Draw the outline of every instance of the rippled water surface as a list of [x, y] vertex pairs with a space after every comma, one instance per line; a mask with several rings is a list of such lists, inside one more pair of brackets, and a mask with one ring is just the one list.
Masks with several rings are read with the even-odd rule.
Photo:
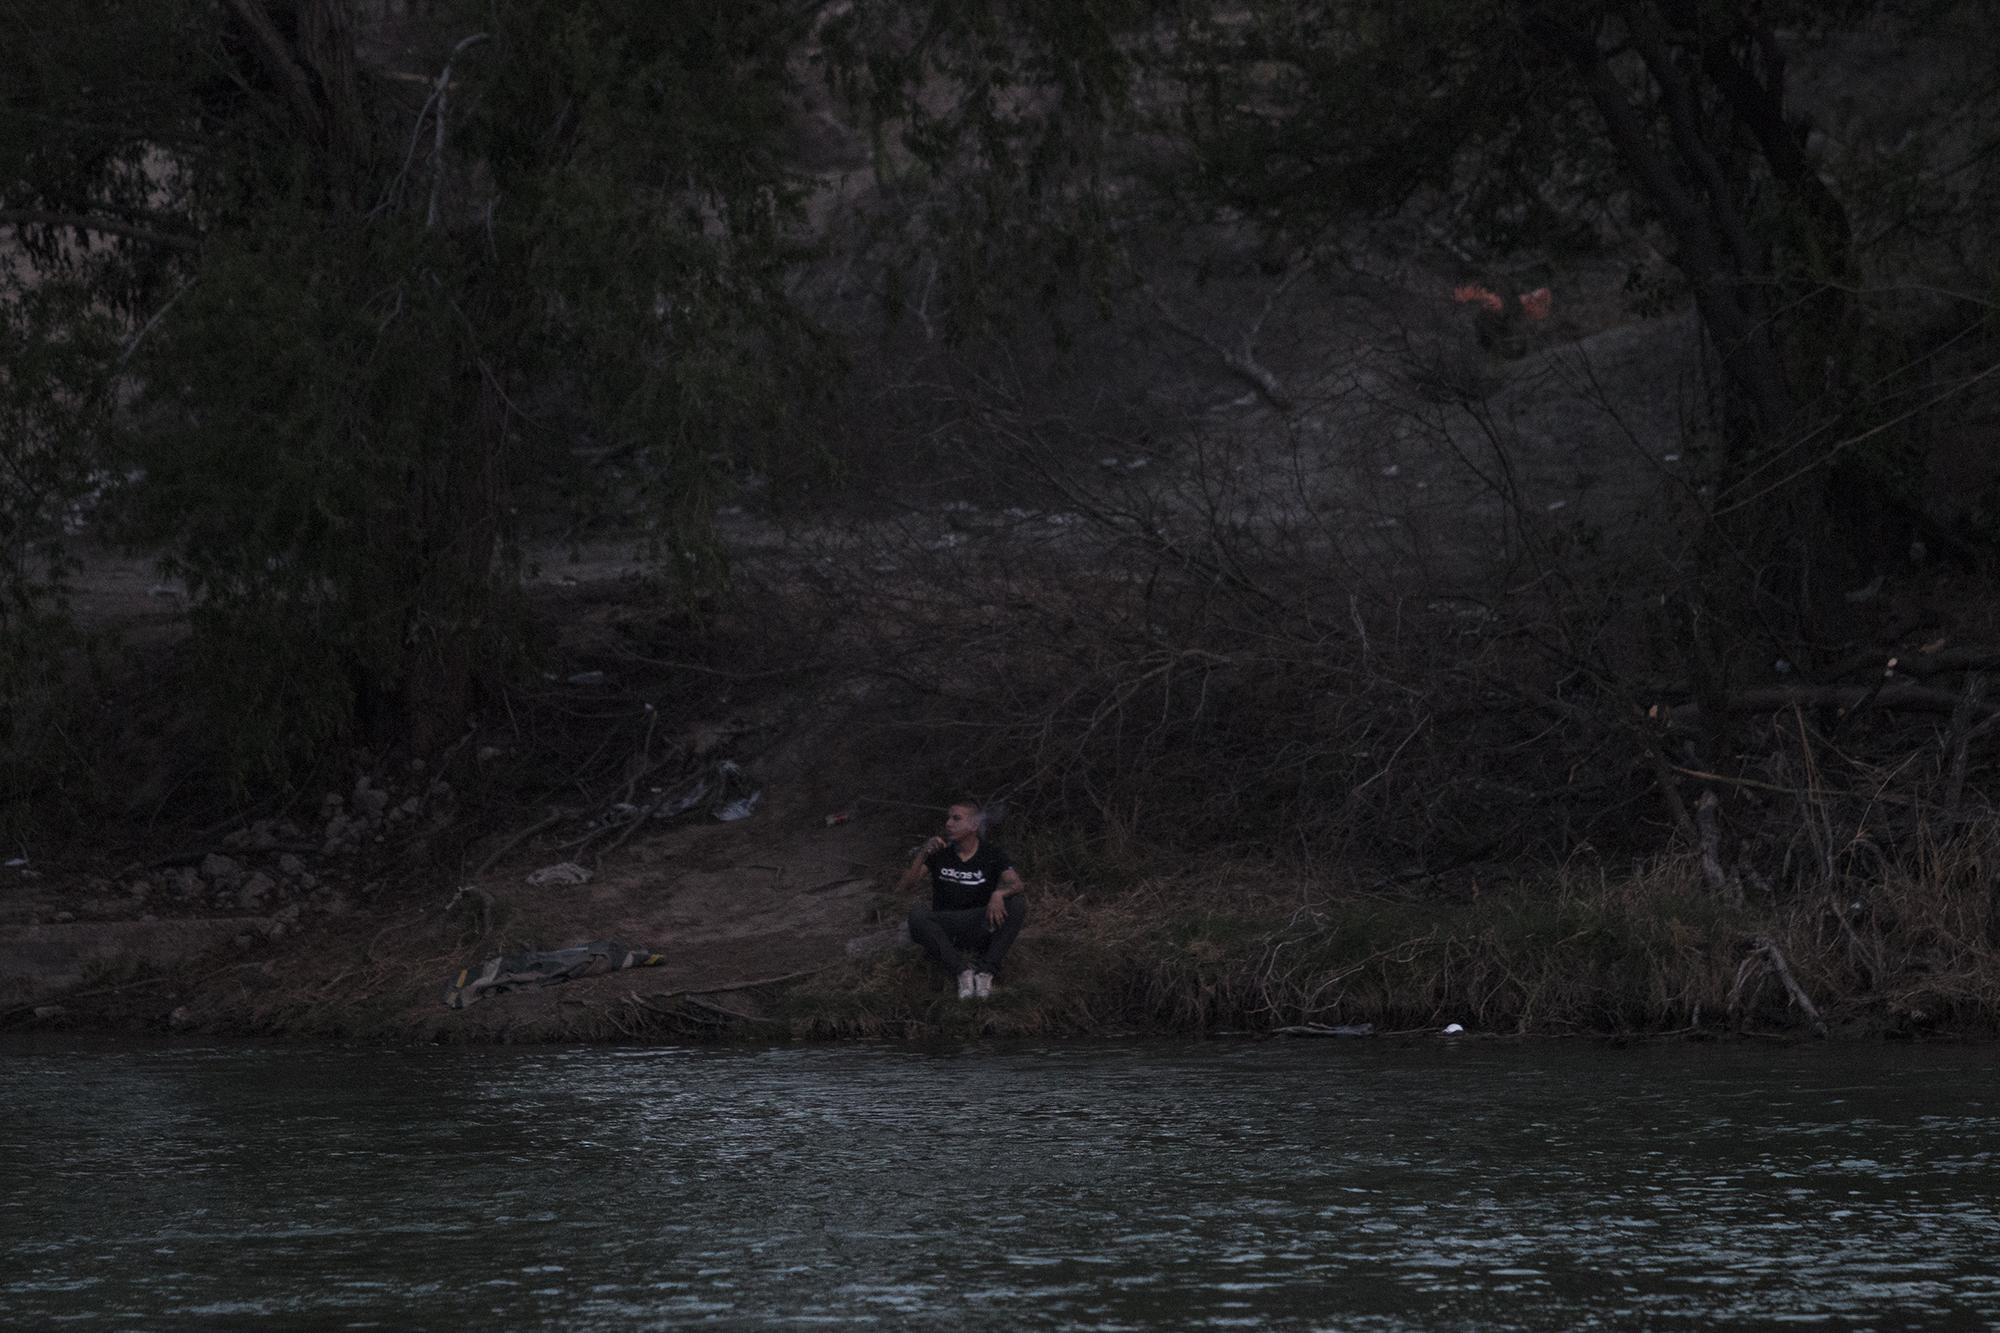
[[1814, 1323], [1842, 1328], [2000, 1324], [2000, 1075], [1990, 1048], [1607, 1048], [1583, 1045], [1320, 1043], [692, 1051], [663, 1049], [381, 1050], [352, 1048], [0, 1046], [0, 1324], [148, 1328], [257, 1319], [319, 1327], [903, 1326], [1472, 1328]]

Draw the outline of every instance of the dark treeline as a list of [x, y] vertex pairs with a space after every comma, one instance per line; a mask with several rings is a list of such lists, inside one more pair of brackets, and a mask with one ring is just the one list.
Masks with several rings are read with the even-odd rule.
[[[522, 598], [536, 550], [597, 530], [643, 533], [662, 613], [698, 636], [747, 615], [769, 638], [893, 687], [956, 773], [1094, 831], [1082, 856], [1152, 845], [1287, 848], [1422, 876], [1454, 864], [1685, 850], [1724, 899], [1835, 891], [1897, 865], [1984, 882], [1947, 849], [1984, 847], [2000, 637], [1983, 607], [2000, 515], [1994, 468], [2000, 78], [1984, 3], [1402, 0], [924, 4], [892, 0], [115, 0], [84, 6], [6, 2], [0, 137], [0, 746], [11, 829], [74, 827], [125, 808], [118, 731], [174, 724], [165, 785], [265, 801], [361, 747], [435, 760], [541, 670], [550, 630]], [[1536, 447], [1494, 404], [1527, 365], [1564, 366], [1548, 286], [1568, 335], [1681, 316], [1699, 339], [1672, 437], [1633, 439], [1638, 518], [1546, 502], [1521, 480]], [[186, 590], [189, 637], [133, 682], [65, 606], [80, 560], [101, 545], [150, 554]], [[1470, 489], [1422, 535], [1404, 514], [1364, 524], [1349, 474], [1392, 475], [1422, 455]], [[954, 497], [1073, 523], [1057, 537], [897, 545]], [[794, 564], [746, 570], [717, 533], [717, 508], [742, 504], [812, 529]], [[1373, 360], [1298, 331], [1356, 307]], [[1623, 272], [1590, 312], [1567, 316], [1568, 273]], [[1576, 392], [1617, 421], [1638, 385], [1588, 382]], [[1435, 295], [1436, 317], [1398, 305], [1390, 276]], [[925, 637], [973, 645], [949, 662], [908, 654]]]

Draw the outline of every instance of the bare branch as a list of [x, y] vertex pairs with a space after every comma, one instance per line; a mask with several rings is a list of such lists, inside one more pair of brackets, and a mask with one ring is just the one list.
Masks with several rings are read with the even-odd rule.
[[303, 123], [317, 132], [324, 128], [324, 118], [321, 107], [314, 96], [309, 75], [294, 57], [294, 53], [274, 25], [259, 0], [224, 0], [224, 4], [235, 15], [256, 41], [262, 64], [278, 83]]
[[[1192, 326], [1150, 286], [1144, 287], [1155, 310], [1168, 328], [1212, 351], [1229, 371], [1245, 381], [1271, 406], [1281, 412], [1290, 412], [1295, 405], [1273, 373], [1257, 361], [1248, 338], [1240, 351], [1233, 351], [1218, 340]], [[1264, 319], [1260, 314], [1256, 325], [1260, 327]]]
[[82, 231], [118, 236], [166, 248], [188, 251], [198, 250], [202, 239], [195, 234], [164, 231], [159, 228], [103, 216], [20, 209], [0, 209], [0, 224], [17, 226], [43, 226], [66, 227]]
[[432, 97], [435, 103], [434, 124], [434, 138], [431, 159], [431, 184], [426, 216], [426, 228], [435, 227], [438, 222], [443, 174], [443, 160], [446, 136], [448, 100], [453, 63], [462, 52], [473, 46], [489, 40], [489, 33], [476, 33], [461, 39], [450, 53], [436, 81]]

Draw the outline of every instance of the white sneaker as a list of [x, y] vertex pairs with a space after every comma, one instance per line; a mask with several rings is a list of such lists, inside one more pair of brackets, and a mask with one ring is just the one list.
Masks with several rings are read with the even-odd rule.
[[966, 969], [958, 975], [958, 999], [962, 1001], [974, 998], [976, 984], [975, 973], [970, 969]]
[[989, 999], [992, 993], [993, 975], [988, 972], [981, 971], [974, 974], [974, 997], [981, 1000]]

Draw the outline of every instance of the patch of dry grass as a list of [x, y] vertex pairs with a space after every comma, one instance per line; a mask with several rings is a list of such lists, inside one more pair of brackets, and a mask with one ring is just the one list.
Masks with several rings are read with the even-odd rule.
[[801, 1038], [1078, 1035], [1133, 1029], [1177, 1034], [1273, 1030], [1296, 1025], [1372, 1023], [1380, 1030], [1432, 1030], [1454, 1021], [1474, 1031], [1518, 1035], [1761, 1032], [1805, 1034], [1810, 1022], [1777, 981], [1743, 969], [1754, 940], [1769, 940], [1788, 958], [1797, 981], [1837, 1032], [1984, 1033], [2000, 1029], [2000, 956], [1983, 876], [1987, 862], [1963, 846], [1885, 879], [1866, 902], [1728, 905], [1707, 887], [1692, 857], [1664, 858], [1625, 877], [1573, 870], [1465, 901], [1363, 895], [1319, 886], [1205, 877], [1149, 880], [1113, 897], [1083, 897], [1057, 887], [1039, 896], [1037, 930], [1021, 943], [995, 1002], [963, 1006], [911, 948], [817, 976], [785, 993], [774, 1013]]

